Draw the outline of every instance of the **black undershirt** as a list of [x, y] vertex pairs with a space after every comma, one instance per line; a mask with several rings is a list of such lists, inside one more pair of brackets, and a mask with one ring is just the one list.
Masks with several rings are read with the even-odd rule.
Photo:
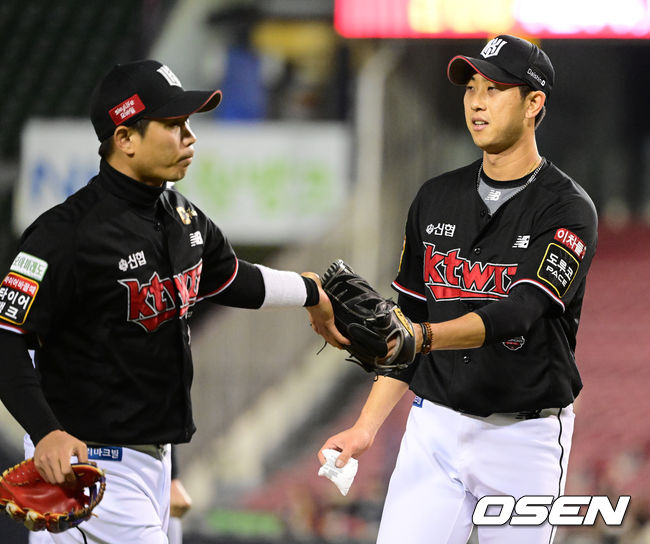
[[28, 348], [25, 336], [0, 329], [0, 352], [4, 355], [3, 376], [0, 382], [0, 397], [7, 409], [30, 436], [34, 444], [51, 431], [63, 428], [49, 406], [43, 394], [40, 384], [40, 380], [28, 352]]

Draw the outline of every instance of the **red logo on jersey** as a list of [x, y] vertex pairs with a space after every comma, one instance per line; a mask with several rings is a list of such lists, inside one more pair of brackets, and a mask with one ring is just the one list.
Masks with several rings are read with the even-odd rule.
[[430, 290], [435, 300], [458, 300], [463, 299], [486, 300], [493, 300], [506, 297], [508, 289], [517, 270], [517, 265], [507, 264], [498, 264], [475, 262], [459, 257], [460, 249], [454, 249], [445, 253], [435, 252], [435, 245], [425, 242], [424, 267], [424, 281]]
[[[175, 276], [171, 279], [167, 278], [161, 279], [155, 271], [148, 282], [142, 286], [137, 279], [117, 280], [128, 290], [128, 321], [136, 323], [149, 332], [153, 332], [163, 323], [175, 317], [177, 313], [182, 317], [186, 315], [188, 310], [195, 302], [198, 294], [202, 265], [202, 260], [197, 265]], [[177, 309], [176, 300], [180, 301], [180, 310]]]
[[566, 247], [573, 252], [578, 259], [582, 260], [586, 253], [586, 245], [579, 237], [569, 230], [564, 228], [559, 228], [555, 234], [555, 240], [559, 241]]

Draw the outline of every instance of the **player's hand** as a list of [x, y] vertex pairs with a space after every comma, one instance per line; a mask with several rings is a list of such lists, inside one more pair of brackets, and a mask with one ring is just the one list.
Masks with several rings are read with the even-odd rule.
[[336, 462], [336, 466], [339, 468], [343, 467], [351, 457], [356, 458], [370, 448], [374, 440], [374, 435], [364, 428], [356, 425], [331, 437], [323, 444], [318, 453], [318, 457], [321, 464], [325, 464], [326, 460], [322, 452], [323, 449], [332, 449], [341, 452]]
[[383, 363], [391, 358], [391, 357], [395, 352], [398, 344], [398, 340], [395, 338], [391, 338], [387, 343], [387, 352], [386, 356], [382, 358], [378, 358], [377, 361], [379, 364]]
[[170, 508], [170, 516], [179, 518], [183, 517], [192, 506], [192, 500], [188, 493], [185, 489], [180, 480], [175, 478], [171, 481]]
[[331, 303], [327, 295], [323, 289], [318, 275], [312, 272], [306, 272], [301, 275], [312, 279], [316, 282], [319, 292], [319, 302], [317, 305], [306, 307], [309, 314], [309, 318], [312, 329], [326, 340], [330, 344], [340, 349], [350, 344], [349, 340], [339, 332], [335, 325], [334, 319], [334, 315]]
[[88, 462], [88, 453], [86, 444], [62, 430], [56, 430], [49, 433], [37, 443], [34, 453], [34, 464], [40, 475], [50, 484], [62, 484], [67, 481], [74, 481], [76, 477], [71, 467], [71, 457], [76, 456], [79, 462]]

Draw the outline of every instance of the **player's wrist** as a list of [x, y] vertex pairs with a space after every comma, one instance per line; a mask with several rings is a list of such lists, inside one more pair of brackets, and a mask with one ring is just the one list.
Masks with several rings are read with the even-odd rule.
[[[421, 340], [418, 342], [419, 348], [419, 352], [425, 355], [429, 353], [432, 348], [433, 336], [432, 325], [428, 322], [419, 323], [420, 335], [419, 335]], [[417, 333], [417, 327], [416, 329], [416, 335]]]

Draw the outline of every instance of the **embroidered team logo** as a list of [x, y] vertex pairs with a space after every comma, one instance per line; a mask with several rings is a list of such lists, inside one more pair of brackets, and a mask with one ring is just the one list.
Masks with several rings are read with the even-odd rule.
[[517, 264], [500, 264], [472, 262], [467, 259], [460, 257], [460, 249], [454, 249], [444, 253], [435, 251], [435, 245], [424, 242], [424, 282], [436, 301], [468, 299], [479, 300], [494, 300], [507, 297], [508, 290], [517, 271]]
[[[175, 317], [177, 313], [182, 317], [186, 315], [188, 310], [195, 302], [198, 295], [200, 279], [202, 270], [202, 260], [197, 265], [170, 278], [160, 278], [157, 272], [153, 273], [146, 284], [142, 284], [136, 279], [117, 280], [127, 289], [128, 304], [127, 321], [136, 323], [148, 332], [152, 332], [159, 328], [163, 323]], [[181, 303], [178, 309], [175, 300]]]
[[508, 42], [500, 38], [494, 38], [488, 42], [480, 53], [482, 57], [487, 58], [498, 55], [502, 48], [502, 47]]
[[194, 209], [190, 207], [184, 208], [181, 206], [177, 206], [176, 210], [183, 224], [190, 225], [192, 221], [192, 217], [196, 217], [197, 213]]
[[525, 342], [525, 338], [522, 336], [510, 339], [503, 342], [502, 343], [506, 348], [512, 351], [516, 351], [520, 349], [524, 346]]

